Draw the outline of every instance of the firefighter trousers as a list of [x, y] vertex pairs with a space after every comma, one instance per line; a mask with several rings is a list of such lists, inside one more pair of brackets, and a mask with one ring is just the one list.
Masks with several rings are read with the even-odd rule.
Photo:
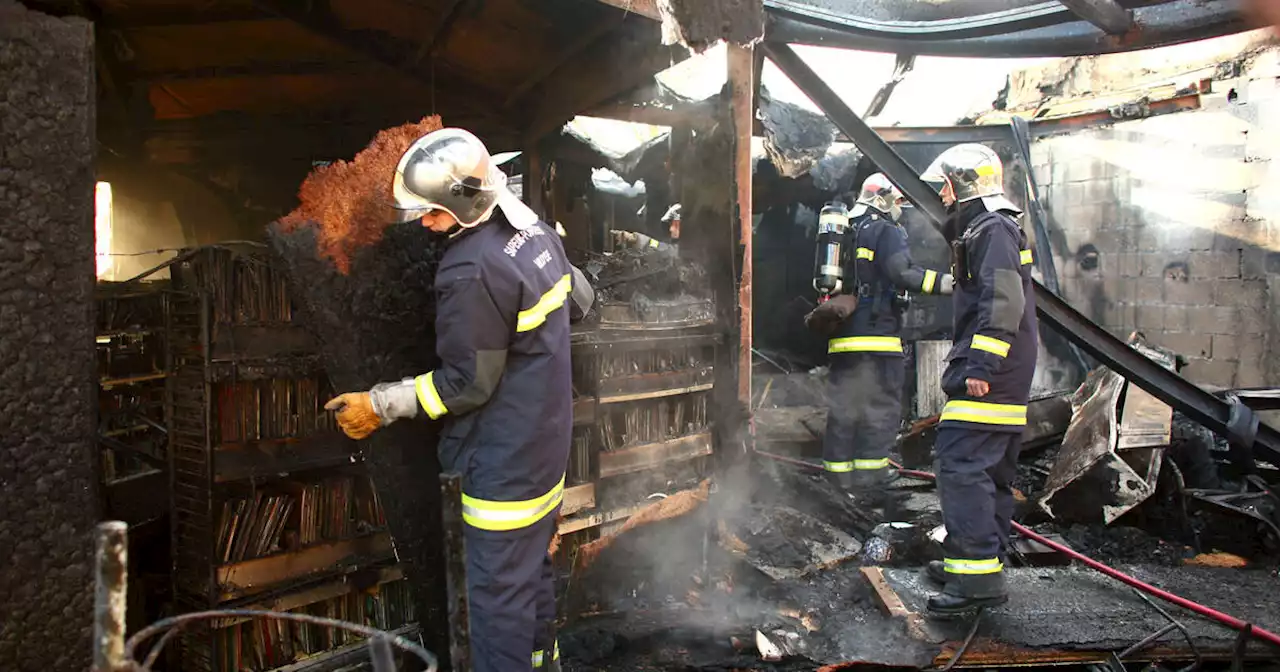
[[466, 551], [472, 666], [473, 672], [509, 672], [544, 668], [558, 652], [553, 630], [555, 616], [554, 573], [548, 548], [555, 529], [558, 508], [530, 526], [510, 531], [488, 531], [464, 524]]
[[991, 597], [1003, 593], [1003, 565], [1006, 558], [1015, 503], [1012, 486], [1022, 439], [1021, 432], [991, 431], [945, 424], [940, 426], [935, 446], [937, 483], [947, 535], [944, 544], [944, 567], [951, 578], [947, 583], [947, 592], [968, 597]]
[[900, 356], [862, 353], [831, 354], [828, 388], [829, 411], [823, 446], [824, 465], [829, 472], [876, 471], [888, 468], [889, 452], [895, 441], [902, 414], [901, 402], [905, 375], [904, 358]]

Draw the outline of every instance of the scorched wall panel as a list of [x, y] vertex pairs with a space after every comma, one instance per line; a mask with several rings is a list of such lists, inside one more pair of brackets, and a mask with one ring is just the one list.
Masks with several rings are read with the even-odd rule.
[[57, 19], [29, 11], [11, 0], [0, 0], [0, 325], [0, 553], [0, 669], [17, 671], [86, 670], [90, 661], [92, 530], [98, 509], [93, 451], [94, 421], [94, 353], [92, 307], [94, 272], [93, 186], [94, 96], [92, 27], [86, 21]]

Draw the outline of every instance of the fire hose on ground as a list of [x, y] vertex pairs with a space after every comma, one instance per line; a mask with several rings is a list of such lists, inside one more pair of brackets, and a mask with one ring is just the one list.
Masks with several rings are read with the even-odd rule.
[[[1101, 573], [1157, 598], [1184, 608], [1238, 631], [1276, 646], [1280, 646], [1280, 635], [1274, 633], [1232, 616], [1166, 591], [1128, 575], [1041, 535], [1014, 521], [1011, 526], [1021, 535], [1067, 556]], [[819, 471], [823, 470], [822, 466], [808, 461], [775, 454], [756, 449], [756, 453], [767, 458]], [[902, 476], [935, 482], [936, 476], [929, 472], [901, 468], [898, 464], [892, 463]]]

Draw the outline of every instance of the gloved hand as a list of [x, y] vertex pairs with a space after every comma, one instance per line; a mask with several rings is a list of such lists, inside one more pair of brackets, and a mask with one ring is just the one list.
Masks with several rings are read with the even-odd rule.
[[366, 392], [355, 392], [342, 394], [326, 403], [324, 409], [330, 411], [336, 411], [336, 418], [340, 428], [348, 437], [358, 440], [365, 438], [371, 434], [382, 425], [382, 420], [374, 410], [370, 393]]
[[634, 247], [638, 242], [638, 238], [636, 233], [623, 230], [613, 230], [612, 233], [615, 247]]
[[939, 295], [952, 295], [954, 290], [955, 281], [954, 276], [949, 273], [945, 273], [940, 277], [939, 288]]
[[831, 298], [817, 307], [805, 317], [806, 327], [813, 331], [822, 335], [829, 335], [846, 319], [853, 313], [858, 304], [858, 296], [850, 294], [841, 294]]

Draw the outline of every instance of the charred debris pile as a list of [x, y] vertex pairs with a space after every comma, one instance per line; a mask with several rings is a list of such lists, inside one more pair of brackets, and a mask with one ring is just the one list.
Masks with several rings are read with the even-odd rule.
[[[936, 625], [921, 617], [923, 596], [936, 589], [917, 580], [918, 568], [941, 555], [941, 518], [934, 484], [923, 478], [903, 477], [886, 503], [863, 501], [832, 488], [816, 465], [825, 418], [821, 410], [822, 373], [816, 372], [769, 380], [769, 397], [757, 390], [757, 452], [704, 485], [706, 495], [677, 514], [614, 536], [609, 547], [574, 565], [564, 589], [568, 621], [561, 638], [569, 669], [667, 670], [834, 669], [853, 663], [911, 667], [944, 665], [965, 639], [969, 625]], [[1105, 368], [1098, 368], [1075, 391], [1037, 399], [1033, 419], [1017, 480], [1018, 521], [1051, 540], [1150, 583], [1270, 629], [1280, 614], [1272, 597], [1280, 559], [1276, 469], [1261, 463], [1254, 474], [1237, 467], [1227, 443]], [[985, 616], [973, 643], [971, 664], [1079, 663], [1123, 651], [1169, 622], [1136, 592], [1029, 538], [1015, 537], [1010, 560], [1011, 604]], [[1232, 657], [1237, 633], [1174, 608], [1194, 645], [1169, 639], [1137, 656], [1150, 661]], [[927, 471], [935, 418], [905, 423], [896, 460]], [[1132, 339], [1131, 346], [1172, 369], [1176, 355]], [[1276, 652], [1261, 645], [1247, 655], [1274, 660]], [[786, 413], [759, 413], [770, 396]]]

